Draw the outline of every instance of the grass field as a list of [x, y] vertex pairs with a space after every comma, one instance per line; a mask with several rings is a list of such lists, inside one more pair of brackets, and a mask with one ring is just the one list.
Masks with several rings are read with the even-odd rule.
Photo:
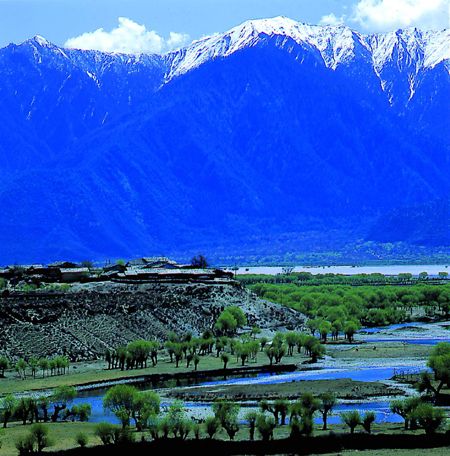
[[357, 450], [345, 450], [341, 452], [337, 453], [330, 453], [326, 455], [320, 455], [323, 456], [357, 456], [361, 455], [368, 456], [424, 456], [424, 452], [428, 456], [448, 456], [450, 453], [450, 446], [443, 448], [412, 449], [394, 449], [372, 450], [359, 451]]
[[[149, 367], [146, 369], [135, 369], [126, 371], [122, 371], [118, 369], [112, 370], [106, 370], [104, 361], [85, 362], [74, 364], [70, 367], [69, 373], [65, 375], [54, 376], [42, 378], [39, 373], [35, 379], [28, 377], [22, 381], [15, 372], [11, 371], [6, 373], [6, 378], [0, 380], [0, 395], [30, 391], [43, 390], [57, 387], [63, 385], [79, 385], [112, 380], [118, 380], [125, 377], [139, 377], [144, 375], [161, 374], [171, 374], [189, 372], [194, 372], [193, 364], [187, 369], [185, 362], [181, 362], [178, 368], [175, 367], [175, 363], [170, 363], [168, 359], [161, 359], [155, 367]], [[202, 356], [198, 368], [199, 371], [206, 371], [224, 368], [221, 359], [214, 356]], [[291, 357], [284, 357], [281, 364], [294, 364], [301, 363], [309, 359], [303, 354], [296, 354]], [[251, 361], [245, 365], [255, 367], [269, 364], [267, 356], [260, 352], [256, 362]], [[241, 362], [236, 362], [236, 357], [232, 357], [229, 362], [227, 368], [241, 368]]]
[[[75, 436], [82, 431], [88, 438], [88, 446], [100, 445], [101, 441], [94, 435], [95, 428], [95, 424], [91, 423], [68, 422], [66, 423], [51, 423], [47, 424], [53, 445], [44, 452], [48, 452], [76, 447]], [[16, 441], [30, 432], [31, 426], [29, 425], [24, 426], [18, 423], [13, 423], [5, 430], [0, 434], [2, 443], [0, 454], [3, 456], [17, 456], [17, 450], [15, 446]], [[422, 456], [425, 450], [428, 456], [448, 455], [448, 448], [446, 449], [408, 450], [393, 450], [347, 451], [341, 453], [349, 456], [363, 453], [368, 456], [401, 456], [405, 455], [412, 456]], [[373, 434], [381, 433], [403, 434], [404, 430], [402, 424], [375, 424], [373, 427]], [[288, 437], [290, 431], [288, 426], [275, 428], [274, 439], [280, 439]], [[249, 437], [248, 427], [242, 426], [235, 438], [237, 440], [247, 440]], [[329, 430], [338, 433], [348, 433], [348, 429], [340, 425], [335, 425], [329, 426]], [[135, 440], [138, 441], [143, 437], [148, 440], [150, 440], [149, 434], [145, 432], [139, 433], [135, 432]], [[314, 435], [326, 435], [331, 431], [323, 431], [317, 425]], [[228, 440], [227, 434], [222, 430], [217, 434], [216, 438], [224, 440]], [[423, 434], [422, 430], [416, 431], [407, 431], [410, 433]], [[201, 438], [206, 438], [206, 434], [201, 434]], [[259, 439], [258, 432], [255, 437]]]
[[[55, 423], [47, 424], [49, 431], [49, 435], [54, 445], [46, 451], [67, 449], [78, 446], [75, 442], [75, 436], [80, 432], [85, 433], [88, 437], [89, 441], [89, 445], [97, 445], [102, 442], [94, 435], [95, 424], [91, 423], [67, 422], [69, 423]], [[1, 456], [17, 456], [18, 452], [15, 446], [15, 442], [21, 437], [26, 435], [30, 432], [31, 426], [29, 425], [24, 426], [18, 423], [13, 423], [0, 434], [0, 438], [2, 442], [2, 446], [0, 449]]]
[[326, 345], [326, 348], [329, 355], [335, 358], [340, 359], [344, 358], [349, 359], [363, 359], [386, 358], [392, 359], [397, 358], [401, 359], [410, 358], [427, 359], [433, 347], [432, 345], [411, 344], [393, 341], [395, 342], [371, 343], [362, 344], [355, 347]]
[[398, 395], [404, 392], [400, 389], [391, 387], [379, 382], [372, 382], [354, 381], [350, 379], [342, 378], [338, 379], [322, 380], [307, 380], [282, 383], [251, 385], [223, 385], [212, 388], [192, 387], [171, 389], [167, 395], [187, 401], [193, 400], [212, 401], [217, 397], [232, 400], [255, 400], [266, 399], [270, 400], [280, 398], [297, 399], [302, 393], [310, 393], [317, 395], [327, 392], [336, 393], [336, 396], [341, 399], [361, 399], [372, 396], [379, 396]]

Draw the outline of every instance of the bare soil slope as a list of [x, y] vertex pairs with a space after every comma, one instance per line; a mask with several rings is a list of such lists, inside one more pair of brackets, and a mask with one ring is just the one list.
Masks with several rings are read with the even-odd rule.
[[213, 326], [215, 320], [223, 308], [230, 305], [239, 305], [248, 316], [250, 326], [255, 324], [270, 332], [285, 328], [296, 328], [302, 326], [304, 319], [300, 314], [276, 304], [264, 301], [234, 282], [217, 284], [202, 284], [198, 283], [174, 284], [167, 283], [127, 284], [106, 282], [91, 284], [78, 285], [65, 293], [42, 293], [12, 294], [7, 297], [0, 297], [0, 354], [16, 357], [41, 356], [59, 354], [69, 355], [72, 360], [98, 358], [106, 348], [113, 348], [137, 338], [152, 338], [163, 339], [169, 331], [182, 332], [190, 331], [195, 335]]

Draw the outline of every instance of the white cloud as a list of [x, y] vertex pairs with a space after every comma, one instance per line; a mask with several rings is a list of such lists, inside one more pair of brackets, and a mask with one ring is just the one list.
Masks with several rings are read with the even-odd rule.
[[388, 31], [398, 28], [414, 26], [419, 28], [428, 29], [437, 29], [448, 28], [450, 25], [450, 0], [359, 0], [355, 6], [353, 14], [350, 20], [359, 24], [370, 31]]
[[68, 39], [65, 43], [65, 47], [81, 49], [98, 50], [108, 52], [115, 52], [136, 54], [141, 53], [161, 53], [187, 44], [189, 40], [189, 35], [173, 32], [172, 31], [166, 40], [156, 32], [152, 30], [147, 30], [146, 26], [137, 23], [130, 19], [121, 16], [118, 20], [118, 26], [110, 31], [105, 31], [102, 27], [92, 32], [86, 32], [79, 36]]
[[338, 17], [333, 13], [332, 13], [322, 17], [320, 21], [320, 25], [328, 25], [335, 26], [342, 25], [345, 21], [345, 15], [340, 16], [342, 17]]

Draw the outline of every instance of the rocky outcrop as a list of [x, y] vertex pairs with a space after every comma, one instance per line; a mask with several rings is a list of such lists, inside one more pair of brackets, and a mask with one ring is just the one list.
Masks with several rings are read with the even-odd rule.
[[260, 299], [248, 290], [234, 282], [209, 284], [194, 283], [178, 284], [163, 283], [125, 284], [107, 282], [75, 285], [67, 293], [12, 293], [8, 296], [0, 297], [0, 353], [11, 357], [48, 356], [64, 353], [74, 360], [100, 357], [106, 348], [113, 348], [137, 338], [155, 338], [162, 340], [169, 331], [199, 333], [211, 327], [222, 309], [230, 305], [239, 305], [248, 316], [249, 325], [259, 325], [264, 331], [271, 332], [286, 328], [297, 328], [303, 325], [304, 318], [294, 311]]

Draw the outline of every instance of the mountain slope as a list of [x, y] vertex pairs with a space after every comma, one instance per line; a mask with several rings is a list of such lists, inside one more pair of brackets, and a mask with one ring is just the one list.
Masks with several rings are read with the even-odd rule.
[[[405, 241], [435, 246], [427, 236], [399, 237], [392, 224], [380, 225], [382, 219], [403, 206], [416, 207], [434, 201], [437, 208], [450, 192], [449, 90], [448, 32], [399, 31], [388, 35], [364, 36], [345, 27], [306, 26], [284, 18], [248, 22], [226, 33], [194, 42], [190, 47], [162, 56], [133, 56], [61, 49], [39, 37], [0, 50], [0, 113], [5, 120], [0, 126], [6, 136], [0, 142], [1, 169], [4, 177], [0, 185], [0, 240], [4, 262], [45, 260], [55, 258], [94, 259], [169, 252], [227, 252], [227, 258], [246, 252], [270, 251], [271, 245], [277, 245], [278, 253], [323, 251], [335, 247], [336, 251], [360, 240]], [[278, 242], [289, 237], [286, 247]]]

